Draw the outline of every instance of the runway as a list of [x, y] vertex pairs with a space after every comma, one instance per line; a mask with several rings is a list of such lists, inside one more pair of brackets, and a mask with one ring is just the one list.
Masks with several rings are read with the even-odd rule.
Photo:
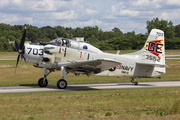
[[158, 82], [139, 82], [139, 84], [137, 85], [133, 85], [133, 84], [129, 82], [117, 83], [103, 83], [85, 84], [69, 84], [66, 89], [59, 89], [55, 86], [57, 85], [49, 85], [45, 88], [41, 88], [37, 85], [31, 86], [18, 86], [4, 87], [0, 87], [0, 94], [15, 93], [24, 93], [41, 92], [51, 92], [55, 91], [57, 92], [70, 91], [87, 90], [96, 90], [113, 89], [129, 89], [146, 88], [152, 88], [169, 87], [180, 87], [180, 81], [162, 81]]

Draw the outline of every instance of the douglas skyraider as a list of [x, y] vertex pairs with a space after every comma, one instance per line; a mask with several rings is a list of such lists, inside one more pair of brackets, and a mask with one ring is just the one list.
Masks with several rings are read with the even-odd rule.
[[[20, 58], [26, 62], [32, 63], [34, 67], [42, 68], [43, 70], [44, 77], [39, 79], [38, 84], [41, 87], [46, 87], [48, 84], [46, 77], [52, 72], [56, 70], [60, 70], [61, 74], [61, 79], [57, 81], [57, 87], [60, 89], [64, 89], [67, 87], [67, 83], [64, 79], [69, 72], [74, 73], [77, 77], [81, 74], [102, 76], [130, 77], [132, 78], [131, 82], [136, 85], [139, 83], [134, 81], [136, 77], [140, 78], [145, 77], [153, 77], [165, 74], [166, 70], [165, 59], [165, 54], [164, 33], [162, 30], [156, 29], [152, 29], [143, 48], [135, 53], [125, 54], [122, 55], [105, 53], [93, 46], [87, 43], [79, 42], [70, 39], [58, 38], [47, 43], [43, 42], [37, 43], [28, 43], [24, 44], [26, 32], [26, 28], [25, 27], [21, 41], [19, 46], [14, 40], [14, 48], [19, 52], [17, 59], [16, 67], [17, 69], [18, 63]], [[16, 68], [15, 71], [16, 72]]]

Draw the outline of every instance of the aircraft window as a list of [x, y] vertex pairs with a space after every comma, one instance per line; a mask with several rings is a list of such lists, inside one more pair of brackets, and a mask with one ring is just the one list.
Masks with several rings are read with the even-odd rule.
[[70, 41], [66, 40], [66, 47], [68, 47], [68, 42]]
[[53, 40], [48, 43], [54, 44], [60, 46], [61, 46], [61, 38], [57, 38]]
[[61, 40], [58, 41], [59, 46], [61, 46]]
[[62, 44], [65, 48], [66, 46], [66, 40], [62, 40]]
[[83, 49], [87, 49], [89, 48], [85, 45], [84, 44]]

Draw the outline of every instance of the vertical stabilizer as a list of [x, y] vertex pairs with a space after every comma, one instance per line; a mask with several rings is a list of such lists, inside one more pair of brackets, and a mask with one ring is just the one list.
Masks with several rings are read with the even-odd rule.
[[156, 29], [152, 29], [143, 48], [139, 51], [133, 54], [138, 55], [142, 57], [139, 57], [139, 58], [144, 61], [140, 61], [142, 62], [149, 63], [161, 64], [165, 64], [165, 51], [164, 32], [162, 30]]
[[152, 77], [164, 74], [166, 71], [165, 66], [166, 68], [165, 61], [165, 47], [164, 36], [164, 32], [162, 30], [156, 29], [152, 29], [143, 48], [140, 51], [133, 53], [137, 59], [136, 60], [136, 69], [134, 75], [138, 77], [146, 76], [151, 77]]
[[[151, 54], [147, 54], [153, 56], [154, 61], [155, 59], [154, 59], [155, 57], [159, 59], [156, 59], [156, 63], [157, 62], [160, 62], [161, 64], [165, 64], [165, 51], [164, 36], [164, 32], [161, 30], [156, 29], [152, 29], [148, 38], [144, 46], [144, 48], [146, 51], [150, 53]], [[149, 59], [151, 59], [150, 57]]]

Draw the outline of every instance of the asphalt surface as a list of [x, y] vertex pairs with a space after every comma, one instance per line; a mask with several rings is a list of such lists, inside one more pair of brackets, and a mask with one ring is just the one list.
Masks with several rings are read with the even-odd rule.
[[68, 85], [66, 89], [59, 89], [55, 86], [57, 85], [49, 85], [45, 88], [41, 88], [37, 85], [31, 86], [18, 86], [4, 87], [0, 87], [0, 94], [13, 93], [24, 93], [41, 92], [50, 92], [54, 91], [58, 92], [69, 91], [89, 90], [96, 90], [113, 89], [129, 89], [146, 88], [152, 88], [169, 87], [180, 87], [180, 81], [161, 81], [159, 82], [139, 82], [139, 84], [137, 85], [133, 85], [133, 84], [129, 82], [119, 83], [106, 83], [88, 84], [72, 84]]

